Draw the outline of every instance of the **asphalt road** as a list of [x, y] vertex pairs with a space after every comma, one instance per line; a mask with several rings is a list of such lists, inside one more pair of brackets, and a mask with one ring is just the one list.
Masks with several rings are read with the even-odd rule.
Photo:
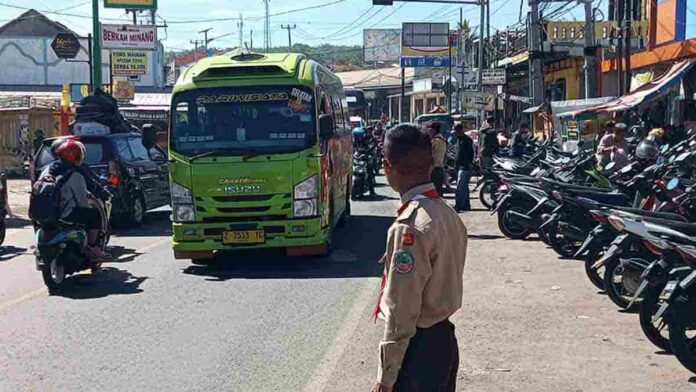
[[[329, 258], [289, 259], [276, 252], [248, 252], [222, 255], [212, 266], [199, 266], [173, 260], [169, 242], [168, 212], [150, 214], [148, 224], [141, 229], [116, 231], [111, 250], [119, 259], [96, 275], [86, 274], [73, 277], [65, 294], [49, 296], [33, 264], [31, 229], [12, 229], [0, 254], [0, 391], [367, 391], [374, 379], [377, 358], [376, 349], [383, 325], [368, 322], [378, 289], [384, 237], [397, 203], [394, 193], [381, 186], [383, 199], [353, 203], [353, 219], [339, 232], [336, 252]], [[696, 391], [688, 373], [670, 356], [658, 353], [643, 337], [635, 314], [621, 313], [587, 281], [579, 262], [560, 260], [539, 241], [511, 241], [500, 237], [493, 217], [481, 210], [462, 215], [470, 234], [463, 310], [454, 316], [461, 353], [458, 391]]]

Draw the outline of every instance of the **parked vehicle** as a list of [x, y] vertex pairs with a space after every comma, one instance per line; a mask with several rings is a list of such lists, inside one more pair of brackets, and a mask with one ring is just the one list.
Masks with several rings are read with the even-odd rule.
[[369, 191], [370, 187], [369, 181], [373, 177], [368, 174], [371, 169], [371, 157], [365, 152], [354, 151], [353, 158], [353, 166], [352, 187], [351, 200], [357, 200], [363, 197]]
[[[85, 163], [99, 176], [106, 176], [114, 188], [113, 213], [115, 219], [135, 226], [143, 224], [146, 211], [169, 205], [170, 197], [168, 165], [165, 152], [153, 143], [149, 144], [147, 139], [142, 133], [118, 133], [89, 136], [81, 136], [80, 140], [86, 147]], [[30, 171], [32, 183], [36, 180], [43, 169], [56, 159], [51, 148], [54, 142], [66, 137], [59, 137], [45, 140], [33, 160]]]

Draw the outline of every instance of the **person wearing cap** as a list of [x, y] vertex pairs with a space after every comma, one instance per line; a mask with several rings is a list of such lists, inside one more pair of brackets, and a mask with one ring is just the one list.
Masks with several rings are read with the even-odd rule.
[[599, 167], [604, 167], [610, 162], [615, 162], [615, 168], [618, 169], [628, 164], [628, 159], [627, 155], [629, 150], [629, 145], [625, 138], [627, 129], [626, 123], [616, 123], [613, 128], [613, 132], [602, 137], [602, 138], [597, 149], [597, 158]]
[[425, 129], [431, 138], [433, 159], [434, 165], [431, 175], [431, 180], [439, 194], [442, 196], [446, 179], [446, 173], [444, 167], [444, 162], [447, 150], [447, 142], [441, 134], [441, 123], [437, 121], [427, 122]]
[[386, 132], [384, 171], [389, 185], [400, 194], [401, 203], [394, 222], [388, 230], [382, 282], [373, 316], [385, 320], [383, 337], [379, 345], [379, 361], [377, 379], [371, 391], [455, 391], [459, 359], [458, 347], [453, 325], [448, 318], [462, 306], [463, 275], [467, 242], [467, 230], [459, 216], [438, 194], [430, 180], [430, 175], [433, 165], [431, 139], [424, 131], [411, 124], [402, 124]]

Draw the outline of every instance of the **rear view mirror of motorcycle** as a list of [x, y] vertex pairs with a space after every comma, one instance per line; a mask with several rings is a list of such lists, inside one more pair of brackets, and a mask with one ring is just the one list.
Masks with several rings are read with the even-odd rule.
[[669, 159], [668, 162], [670, 163], [674, 163], [677, 157], [676, 155], [672, 155]]
[[[632, 169], [632, 164], [628, 164], [630, 165], [625, 166], [619, 170], [620, 173], [625, 174], [631, 172], [633, 168]], [[609, 162], [612, 163], [614, 162]]]
[[668, 151], [670, 147], [669, 144], [663, 144], [660, 148], [660, 152], [663, 154], [667, 152]]
[[608, 172], [612, 171], [615, 167], [616, 166], [615, 162], [610, 162], [605, 166], [604, 170]]
[[679, 178], [674, 177], [676, 178], [672, 178], [667, 184], [667, 189], [671, 191], [677, 188], [678, 187], [680, 182], [679, 179]]
[[567, 157], [565, 157], [561, 159], [561, 163], [564, 164], [568, 164], [571, 160], [571, 158]]

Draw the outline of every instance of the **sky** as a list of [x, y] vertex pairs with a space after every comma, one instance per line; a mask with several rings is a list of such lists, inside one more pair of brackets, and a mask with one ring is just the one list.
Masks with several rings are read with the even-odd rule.
[[[372, 6], [371, 0], [270, 0], [272, 46], [287, 46], [287, 32], [282, 26], [292, 25], [297, 27], [292, 32], [293, 43], [316, 45], [323, 43], [361, 45], [363, 28], [400, 28], [402, 22], [449, 22], [453, 30], [459, 18], [459, 8], [463, 9], [465, 19], [470, 19], [470, 26], [477, 26], [480, 12], [476, 5], [433, 4], [404, 2], [395, 2], [393, 6]], [[243, 32], [244, 42], [248, 42], [252, 29], [254, 47], [262, 47], [264, 19], [264, 0], [158, 0], [157, 23], [169, 27], [159, 29], [158, 34], [165, 47], [170, 50], [192, 49], [194, 45], [191, 41], [204, 38], [199, 31], [210, 28], [209, 37], [216, 38], [209, 44], [214, 47], [233, 47], [239, 45], [239, 17], [241, 12], [244, 19]], [[29, 8], [44, 12], [49, 18], [59, 21], [79, 34], [85, 35], [91, 32], [92, 0], [0, 0], [0, 23], [4, 23], [18, 16]], [[491, 0], [491, 33], [496, 29], [503, 29], [518, 22], [520, 9], [520, 0]], [[130, 23], [133, 17], [122, 10], [105, 9], [101, 7], [100, 12], [101, 23]], [[580, 18], [582, 8], [573, 3], [565, 9], [574, 9], [563, 15], [564, 19]], [[527, 10], [526, 0], [524, 5], [523, 17]], [[595, 5], [602, 2], [595, 0]]]

